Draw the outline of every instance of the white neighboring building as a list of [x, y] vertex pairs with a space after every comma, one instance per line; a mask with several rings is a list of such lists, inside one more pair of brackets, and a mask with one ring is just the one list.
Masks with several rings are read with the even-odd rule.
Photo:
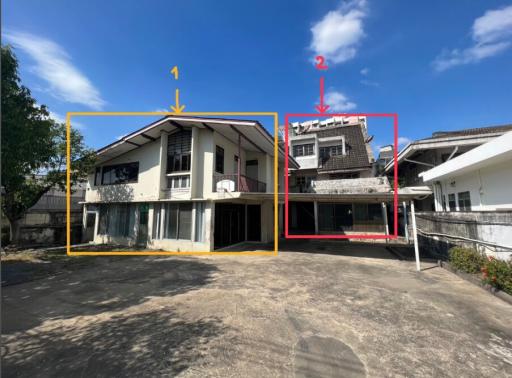
[[512, 210], [512, 132], [508, 132], [502, 136], [469, 151], [440, 165], [418, 175], [423, 178], [424, 182], [433, 185], [436, 211], [481, 211]]
[[425, 182], [433, 186], [435, 199], [435, 207], [436, 211], [432, 220], [434, 225], [430, 231], [430, 237], [436, 240], [445, 237], [458, 239], [459, 243], [477, 245], [478, 250], [499, 258], [507, 259], [512, 256], [512, 132], [508, 132], [500, 137], [473, 149], [434, 168], [419, 174]]

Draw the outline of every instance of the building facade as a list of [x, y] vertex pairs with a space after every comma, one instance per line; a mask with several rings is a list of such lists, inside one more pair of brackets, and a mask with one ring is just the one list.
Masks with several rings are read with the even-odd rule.
[[[274, 226], [273, 206], [274, 202], [274, 140], [261, 124], [255, 121], [208, 118], [169, 116], [151, 124], [97, 151], [98, 161], [94, 174], [90, 175], [87, 186], [84, 211], [84, 226], [94, 243], [111, 243], [138, 246], [169, 251], [210, 251], [246, 241], [266, 243], [273, 240]], [[284, 160], [284, 150], [279, 146], [278, 159], [282, 167]], [[283, 188], [281, 171], [278, 187]]]
[[[440, 165], [481, 145], [491, 141], [509, 131], [512, 131], [512, 125], [503, 125], [483, 128], [476, 128], [454, 131], [442, 131], [433, 133], [431, 137], [414, 141], [410, 143], [399, 152], [397, 156], [399, 176], [399, 185], [402, 187], [412, 187], [425, 185], [420, 174]], [[433, 196], [429, 196], [421, 200], [415, 200], [416, 208], [420, 211], [435, 211], [435, 204]], [[391, 160], [386, 164], [383, 175], [391, 175], [393, 171], [394, 161]], [[427, 184], [433, 189], [432, 184]]]
[[290, 170], [289, 183], [288, 228], [289, 234], [380, 234], [384, 235], [393, 233], [393, 191], [387, 177], [375, 177], [375, 160], [370, 143], [372, 138], [368, 133], [366, 117], [335, 117], [320, 121], [310, 121], [299, 123], [292, 123], [288, 134], [289, 151], [300, 167]]

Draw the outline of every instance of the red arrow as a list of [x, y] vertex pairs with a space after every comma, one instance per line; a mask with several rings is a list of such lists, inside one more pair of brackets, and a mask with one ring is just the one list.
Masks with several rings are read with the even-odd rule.
[[319, 113], [324, 113], [329, 109], [329, 105], [325, 105], [324, 102], [324, 79], [322, 76], [320, 79], [320, 104], [315, 106]]

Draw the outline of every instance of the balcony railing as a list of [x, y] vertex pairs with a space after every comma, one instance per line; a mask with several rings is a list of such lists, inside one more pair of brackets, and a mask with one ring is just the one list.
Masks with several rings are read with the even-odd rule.
[[262, 193], [266, 192], [266, 183], [253, 179], [244, 175], [232, 174], [227, 174], [223, 175], [214, 175], [213, 180], [213, 191], [216, 192], [224, 191], [231, 192], [258, 192]]

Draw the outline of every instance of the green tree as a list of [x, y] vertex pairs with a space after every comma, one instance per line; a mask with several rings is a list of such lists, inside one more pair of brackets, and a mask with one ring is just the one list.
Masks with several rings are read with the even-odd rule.
[[[46, 193], [52, 188], [56, 187], [65, 190], [66, 186], [66, 124], [59, 124], [50, 118], [47, 108], [43, 105], [39, 106], [31, 95], [30, 90], [21, 84], [18, 72], [18, 63], [15, 55], [9, 46], [1, 46], [1, 111], [2, 134], [1, 145], [1, 168], [3, 193], [2, 198], [2, 210], [10, 222], [11, 228], [11, 242], [16, 243], [19, 239], [19, 222], [30, 208]], [[70, 135], [71, 147], [71, 185], [84, 180], [94, 165], [94, 151], [85, 146], [82, 135], [73, 128]]]

